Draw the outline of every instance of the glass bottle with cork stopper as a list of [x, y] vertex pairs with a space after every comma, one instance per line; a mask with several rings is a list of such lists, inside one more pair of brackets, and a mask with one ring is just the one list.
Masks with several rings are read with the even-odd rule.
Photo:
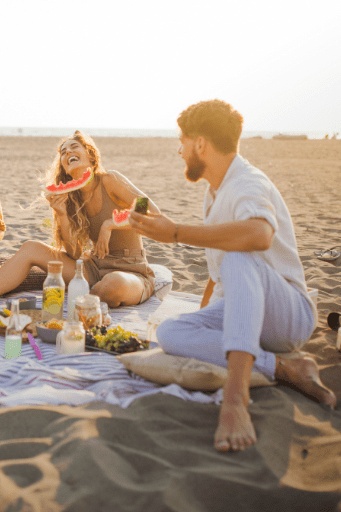
[[63, 263], [59, 261], [50, 261], [48, 264], [48, 275], [44, 282], [43, 287], [42, 321], [44, 322], [53, 319], [63, 320], [63, 313], [65, 289], [65, 283], [62, 276]]
[[9, 318], [9, 322], [6, 330], [5, 339], [5, 358], [8, 359], [15, 357], [19, 357], [21, 355], [22, 347], [22, 328], [20, 324], [19, 307], [19, 299], [13, 299], [11, 307], [11, 314]]
[[89, 285], [83, 274], [83, 260], [79, 258], [76, 262], [75, 275], [68, 285], [68, 290], [67, 297], [68, 295], [67, 306], [67, 321], [70, 322], [74, 320], [75, 300], [76, 302], [77, 297], [89, 294]]

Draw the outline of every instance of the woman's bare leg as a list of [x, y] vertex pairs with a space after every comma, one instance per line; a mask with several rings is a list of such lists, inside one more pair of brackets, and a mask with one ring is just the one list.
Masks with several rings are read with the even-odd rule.
[[108, 303], [109, 307], [114, 308], [121, 305], [124, 306], [139, 304], [144, 289], [141, 280], [133, 274], [118, 271], [114, 271], [104, 276], [102, 280], [94, 285], [91, 290], [91, 294], [99, 296], [100, 300]]
[[32, 266], [37, 266], [47, 272], [47, 265], [49, 261], [54, 261], [59, 260], [63, 262], [63, 278], [66, 284], [74, 277], [75, 269], [75, 260], [67, 256], [65, 252], [60, 252], [42, 242], [36, 241], [26, 241], [16, 254], [3, 265], [0, 268], [0, 295], [7, 293], [19, 286], [28, 274]]

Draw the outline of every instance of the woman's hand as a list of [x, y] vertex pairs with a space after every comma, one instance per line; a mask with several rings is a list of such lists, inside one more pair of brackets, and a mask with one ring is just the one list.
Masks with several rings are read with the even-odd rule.
[[169, 218], [162, 214], [153, 214], [149, 212], [145, 215], [140, 214], [132, 210], [129, 217], [129, 222], [133, 229], [134, 229], [140, 234], [148, 237], [154, 240], [165, 243], [171, 243], [175, 242], [176, 228], [176, 224]]
[[68, 198], [68, 194], [67, 193], [63, 194], [59, 194], [55, 195], [52, 194], [45, 197], [48, 201], [51, 207], [55, 211], [58, 216], [63, 216], [67, 215], [66, 202]]
[[110, 225], [107, 221], [104, 221], [101, 227], [97, 242], [95, 245], [94, 250], [94, 254], [98, 256], [99, 259], [104, 259], [107, 254], [108, 256], [109, 252], [109, 241], [111, 236], [111, 232]]

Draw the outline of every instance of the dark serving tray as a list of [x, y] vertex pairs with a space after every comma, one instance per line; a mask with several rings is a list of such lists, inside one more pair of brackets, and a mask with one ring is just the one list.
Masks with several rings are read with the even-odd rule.
[[[90, 351], [101, 352], [107, 353], [111, 355], [122, 355], [125, 353], [114, 352], [116, 351], [111, 351], [93, 346], [85, 345], [85, 347], [86, 351]], [[149, 350], [149, 348], [143, 348], [143, 349], [132, 352], [124, 352], [127, 353], [133, 353], [138, 352], [144, 350]]]
[[85, 346], [86, 351], [90, 351], [101, 352], [107, 353], [111, 355], [120, 355], [120, 353], [113, 351], [111, 351], [97, 347], [86, 345]]

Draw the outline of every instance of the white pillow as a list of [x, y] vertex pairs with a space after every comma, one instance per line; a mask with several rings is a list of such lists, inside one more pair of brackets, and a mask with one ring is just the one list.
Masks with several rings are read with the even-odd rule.
[[173, 282], [173, 275], [171, 271], [166, 267], [162, 265], [156, 264], [148, 264], [153, 271], [155, 275], [154, 292], [155, 296], [160, 300], [161, 300], [171, 291]]

